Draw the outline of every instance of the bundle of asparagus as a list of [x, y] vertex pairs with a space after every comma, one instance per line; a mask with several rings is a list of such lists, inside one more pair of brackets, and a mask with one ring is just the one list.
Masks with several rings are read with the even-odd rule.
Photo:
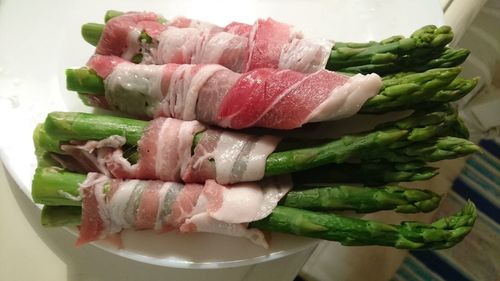
[[[458, 100], [472, 90], [477, 83], [477, 78], [467, 79], [458, 76], [460, 68], [455, 67], [464, 61], [470, 51], [445, 47], [454, 38], [450, 27], [425, 26], [408, 37], [396, 36], [379, 42], [357, 43], [335, 43], [326, 62], [327, 69], [353, 73], [367, 73], [392, 74], [384, 77], [379, 92], [362, 104], [361, 113], [369, 114], [411, 109], [413, 114], [400, 120], [384, 123], [370, 131], [343, 136], [332, 140], [296, 140], [286, 138], [265, 157], [262, 175], [266, 177], [290, 174], [294, 189], [286, 193], [267, 216], [249, 223], [248, 227], [342, 242], [343, 245], [379, 245], [407, 249], [446, 249], [459, 242], [470, 232], [476, 217], [475, 207], [470, 201], [462, 211], [450, 217], [443, 218], [431, 224], [408, 222], [391, 225], [333, 214], [333, 210], [351, 210], [357, 212], [373, 212], [381, 210], [391, 210], [402, 213], [429, 212], [438, 207], [441, 196], [430, 191], [404, 188], [390, 183], [404, 181], [426, 180], [437, 174], [436, 168], [428, 166], [427, 162], [456, 158], [476, 152], [479, 148], [467, 140], [468, 133], [452, 106], [446, 103]], [[141, 146], [156, 121], [150, 122], [106, 115], [54, 112], [34, 131], [34, 139], [39, 165], [33, 180], [32, 193], [34, 201], [45, 205], [42, 214], [42, 225], [49, 226], [80, 225], [86, 190], [80, 185], [90, 179], [83, 174], [96, 171], [94, 166], [72, 164], [77, 157], [65, 148], [69, 145], [87, 146], [90, 142], [99, 143], [83, 155], [91, 158], [99, 154], [100, 146], [117, 136], [124, 138], [118, 149], [125, 149], [123, 161], [135, 166], [141, 163], [145, 148]], [[88, 105], [112, 109], [104, 96], [106, 92], [106, 80], [92, 69], [85, 68], [66, 70], [67, 89], [78, 92], [83, 102]], [[205, 148], [206, 140], [212, 137], [212, 128], [204, 128], [194, 133], [190, 146], [192, 155]], [[98, 45], [106, 25], [86, 24], [82, 28], [82, 35], [87, 42]], [[149, 47], [157, 40], [142, 29], [138, 40]], [[234, 159], [234, 167], [246, 167], [245, 158], [240, 156]], [[124, 13], [108, 10], [106, 21], [119, 17]], [[132, 61], [138, 63], [145, 57], [143, 53], [134, 54]], [[140, 185], [149, 185], [148, 180], [158, 180], [148, 176], [139, 181]], [[218, 160], [208, 157], [209, 166], [215, 166]], [[112, 196], [109, 187], [104, 187], [104, 196]], [[113, 168], [101, 172], [115, 177]], [[162, 26], [166, 21], [160, 17], [156, 19]], [[152, 76], [136, 77], [150, 81]], [[140, 91], [132, 94], [139, 96], [145, 94]], [[131, 213], [137, 216], [138, 207]], [[257, 136], [243, 136], [254, 140]], [[222, 135], [234, 133], [222, 131]]]
[[[265, 171], [267, 176], [280, 174], [293, 173], [293, 182], [297, 189], [288, 193], [268, 218], [251, 224], [253, 227], [338, 241], [348, 245], [381, 245], [412, 249], [423, 248], [443, 248], [451, 246], [460, 241], [470, 230], [475, 214], [472, 204], [462, 213], [457, 214], [461, 223], [453, 226], [433, 227], [454, 218], [442, 219], [431, 226], [407, 221], [399, 226], [380, 224], [321, 212], [336, 210], [353, 210], [359, 212], [370, 212], [387, 209], [403, 212], [431, 211], [438, 206], [440, 196], [428, 191], [407, 189], [390, 185], [377, 188], [346, 185], [336, 186], [334, 182], [391, 182], [400, 179], [408, 181], [426, 179], [436, 174], [433, 169], [422, 166], [424, 162], [458, 157], [477, 151], [478, 147], [461, 137], [466, 137], [467, 133], [458, 121], [456, 114], [450, 107], [444, 107], [437, 111], [418, 112], [408, 117], [381, 125], [378, 130], [361, 134], [347, 136], [318, 145], [303, 143], [306, 148], [286, 149], [297, 145], [284, 142], [280, 151], [272, 153], [267, 159]], [[148, 122], [118, 117], [91, 114], [54, 112], [48, 115], [44, 124], [35, 131], [34, 139], [38, 151], [53, 154], [64, 154], [59, 145], [70, 140], [99, 140], [118, 134], [125, 136], [130, 147], [128, 159], [138, 159], [133, 151], [145, 130]], [[33, 197], [36, 202], [50, 206], [61, 206], [81, 204], [71, 198], [79, 197], [78, 183], [85, 181], [82, 175], [50, 169], [38, 169], [33, 184]], [[67, 223], [78, 223], [79, 209], [64, 207], [45, 207], [43, 220], [46, 226], [56, 226]], [[360, 179], [358, 173], [344, 174], [340, 177], [331, 170], [357, 168], [367, 169], [366, 178]], [[447, 230], [442, 241], [422, 239], [424, 233], [438, 230]], [[392, 234], [366, 231], [357, 235], [351, 233], [356, 228], [368, 230], [372, 227], [389, 229]], [[402, 163], [388, 162], [379, 163], [362, 161], [380, 161], [386, 155], [400, 155]], [[203, 131], [193, 139], [194, 149], [202, 137]], [[377, 149], [382, 151], [379, 155], [366, 153]], [[388, 166], [394, 171], [383, 171]], [[344, 163], [352, 159], [355, 163]]]

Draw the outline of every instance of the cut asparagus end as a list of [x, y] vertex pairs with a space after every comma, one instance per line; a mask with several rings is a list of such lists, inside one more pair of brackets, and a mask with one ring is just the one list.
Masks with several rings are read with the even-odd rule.
[[93, 23], [87, 23], [81, 26], [81, 34], [83, 38], [85, 41], [93, 46], [97, 46], [104, 29], [105, 24]]
[[81, 174], [68, 172], [56, 167], [44, 167], [46, 168], [38, 167], [35, 172], [32, 183], [32, 197], [34, 202], [37, 203], [47, 205], [59, 205], [80, 206], [80, 201], [78, 199], [80, 194], [78, 188], [79, 184], [85, 181], [86, 176]]
[[86, 67], [83, 67], [78, 69], [66, 69], [66, 86], [68, 90], [73, 91], [84, 93], [91, 93], [94, 95], [104, 95], [105, 91], [104, 80], [93, 70]]
[[70, 112], [53, 112], [48, 114], [44, 124], [45, 131], [51, 136], [61, 141], [78, 140], [87, 140], [104, 139], [113, 135], [120, 135], [125, 137], [128, 144], [136, 145], [142, 136], [149, 122], [138, 120], [113, 116]]
[[125, 13], [120, 11], [114, 10], [108, 10], [108, 12], [107, 10], [104, 18], [105, 22], [107, 22], [111, 19], [115, 17], [120, 16], [124, 14]]

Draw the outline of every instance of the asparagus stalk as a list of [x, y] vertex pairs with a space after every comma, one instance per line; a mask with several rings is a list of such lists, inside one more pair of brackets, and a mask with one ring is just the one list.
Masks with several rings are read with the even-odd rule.
[[464, 209], [452, 216], [443, 218], [431, 224], [426, 224], [410, 221], [405, 221], [398, 225], [380, 223], [373, 221], [350, 218], [338, 215], [315, 212], [280, 206], [274, 209], [270, 216], [250, 224], [251, 227], [273, 231], [312, 237], [339, 242], [343, 245], [348, 246], [374, 245], [387, 246], [402, 249], [444, 249], [454, 246], [464, 238], [471, 230], [477, 215], [473, 202], [468, 202]]
[[458, 49], [446, 48], [440, 52], [438, 56], [432, 56], [428, 58], [422, 58], [404, 57], [399, 61], [394, 61], [385, 63], [360, 65], [351, 66], [337, 69], [335, 68], [329, 68], [327, 64], [327, 69], [349, 73], [361, 73], [365, 74], [370, 73], [376, 73], [382, 75], [390, 74], [398, 72], [419, 72], [435, 68], [443, 68], [457, 66], [463, 63], [471, 52], [467, 49], [462, 48]]
[[388, 161], [395, 162], [421, 161], [430, 162], [441, 161], [439, 160], [458, 158], [479, 151], [478, 147], [474, 144], [461, 138], [452, 137], [448, 136], [449, 137], [442, 137], [432, 141], [426, 141], [421, 143], [417, 143], [395, 150], [381, 149], [376, 151], [374, 150], [368, 150], [362, 155], [362, 159], [366, 160], [373, 159], [384, 159]]
[[[395, 126], [388, 126], [383, 129], [362, 134], [345, 136], [316, 146], [271, 153], [266, 162], [265, 172], [266, 176], [291, 173], [333, 163], [343, 163], [350, 159], [361, 156], [367, 150], [376, 151], [395, 143], [412, 144], [411, 136], [418, 135], [419, 141], [432, 138], [448, 132], [446, 127], [437, 130], [434, 126], [428, 125], [426, 118], [422, 118], [424, 127], [416, 127], [401, 129]], [[148, 123], [143, 121], [117, 117], [79, 113], [52, 112], [47, 116], [44, 127], [49, 135], [62, 141], [103, 139], [113, 135], [121, 135], [125, 137], [128, 144], [133, 145], [137, 144]], [[453, 145], [439, 148], [448, 150], [449, 154], [432, 154], [434, 160], [440, 155], [452, 157], [479, 150], [477, 146], [464, 139], [458, 139]], [[203, 132], [196, 136], [194, 144], [202, 136]], [[419, 157], [422, 161], [426, 162], [425, 157]], [[408, 152], [412, 154], [411, 148]], [[418, 134], [414, 133], [418, 130]]]
[[[425, 163], [416, 162], [404, 163], [376, 162], [378, 163], [363, 162], [359, 163], [353, 163], [331, 164], [292, 174], [294, 183], [303, 184], [323, 184], [335, 182], [340, 183], [348, 183], [359, 182], [367, 184], [380, 184], [392, 182], [406, 182], [427, 180], [438, 174], [436, 168], [425, 166]], [[33, 136], [39, 166], [60, 166], [53, 158], [59, 158], [65, 153], [60, 150], [60, 145], [64, 143], [47, 135], [45, 131], [44, 127], [41, 123], [35, 130]], [[139, 157], [136, 150], [125, 157], [132, 163], [136, 163]]]
[[330, 55], [329, 66], [335, 69], [340, 69], [352, 66], [385, 64], [391, 62], [396, 62], [403, 59], [407, 56], [419, 58], [425, 57], [442, 48], [448, 44], [453, 38], [453, 33], [450, 26], [442, 26], [438, 28], [432, 25], [428, 25], [417, 30], [408, 38], [401, 36], [394, 36], [379, 42], [370, 42], [369, 44], [349, 43], [341, 43], [335, 45]]
[[427, 166], [423, 163], [418, 163], [410, 162], [410, 164], [406, 163], [376, 162], [362, 162], [360, 163], [353, 163], [331, 164], [303, 171], [296, 172], [292, 174], [293, 182], [298, 184], [309, 185], [314, 184], [326, 184], [334, 182], [341, 183], [351, 183], [358, 182], [370, 185], [377, 185], [394, 182], [408, 182], [428, 180], [438, 174], [437, 168]]
[[42, 226], [47, 227], [77, 226], [80, 225], [81, 217], [81, 207], [75, 206], [49, 206], [47, 205], [43, 207], [41, 215], [41, 222]]
[[[430, 212], [438, 207], [441, 197], [432, 191], [416, 189], [410, 189], [392, 185], [377, 187], [365, 187], [349, 185], [335, 185], [324, 187], [301, 187], [295, 184], [296, 188], [288, 193], [279, 204], [285, 206], [315, 210], [351, 210], [363, 213], [384, 210], [392, 210], [403, 213]], [[70, 172], [52, 167], [38, 167], [35, 173], [32, 184], [32, 197], [35, 202], [46, 205], [78, 206], [82, 203], [79, 199], [80, 193], [78, 187], [85, 179], [86, 175]]]
[[[422, 73], [412, 73], [390, 77], [383, 78], [383, 86], [379, 93], [365, 102], [360, 111], [363, 113], [382, 113], [417, 107], [421, 104], [427, 102], [435, 96], [441, 90], [446, 88], [457, 76], [462, 69], [455, 67], [454, 68], [432, 69]], [[81, 98], [86, 104], [93, 105], [99, 105], [99, 103], [94, 103], [88, 99], [88, 95], [92, 95], [101, 96], [105, 94], [104, 81], [91, 69], [85, 67], [77, 69], [66, 69], [66, 81], [67, 89], [81, 93], [88, 93]], [[456, 82], [452, 87], [446, 96], [456, 100], [456, 96], [460, 96], [463, 91], [452, 91], [466, 87], [462, 82]], [[470, 88], [470, 82], [466, 88]], [[436, 99], [438, 101], [443, 99]]]
[[[464, 61], [469, 54], [464, 48], [459, 52], [452, 52], [455, 54], [451, 56], [447, 53], [444, 53], [445, 47], [453, 38], [453, 32], [449, 26], [445, 26], [437, 27], [432, 25], [428, 25], [416, 30], [410, 37], [406, 38], [402, 36], [393, 36], [379, 42], [355, 43], [349, 43], [337, 42], [332, 49], [326, 68], [332, 70], [354, 73], [371, 73], [373, 72], [381, 74], [403, 71], [421, 70], [439, 67], [446, 67], [458, 65]], [[82, 35], [85, 41], [96, 46], [104, 29], [105, 24], [87, 23], [82, 26]], [[124, 13], [117, 11], [107, 11], [105, 18], [106, 21]], [[425, 62], [433, 60], [429, 65]], [[150, 37], [145, 34], [141, 37]], [[151, 41], [151, 38], [147, 38], [146, 41]], [[100, 28], [100, 32], [95, 31]]]
[[[277, 206], [269, 216], [259, 221], [253, 222], [248, 226], [272, 231], [312, 237], [339, 242], [345, 245], [375, 245], [388, 246], [403, 249], [440, 249], [452, 247], [463, 239], [471, 230], [477, 215], [475, 207], [470, 201], [462, 211], [450, 217], [445, 217], [431, 224], [425, 224], [417, 222], [403, 222], [398, 225], [384, 224], [373, 221], [351, 218], [330, 213], [315, 212], [284, 206]], [[42, 212], [42, 225], [47, 226], [77, 225], [80, 219], [81, 212], [75, 206], [65, 206], [69, 201], [63, 192], [44, 192], [37, 191], [37, 195], [33, 197], [40, 202], [45, 202], [44, 194], [51, 198], [51, 202], [59, 206], [45, 206]], [[65, 188], [65, 190], [70, 191], [71, 180], [64, 186], [56, 185], [52, 187], [51, 182], [63, 182], [65, 177], [60, 172], [56, 172], [54, 177], [60, 178], [47, 180], [42, 175], [39, 181], [46, 182], [32, 190], [45, 189], [54, 189]], [[58, 196], [61, 201], [55, 202], [54, 196]], [[77, 184], [72, 189], [77, 191]]]

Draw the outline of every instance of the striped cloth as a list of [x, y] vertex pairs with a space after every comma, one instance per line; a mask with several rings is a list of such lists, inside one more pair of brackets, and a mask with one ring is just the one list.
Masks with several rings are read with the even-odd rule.
[[438, 213], [439, 217], [456, 211], [464, 205], [467, 199], [471, 200], [477, 205], [479, 215], [472, 232], [458, 245], [450, 249], [438, 251], [411, 251], [392, 279], [397, 281], [448, 280], [458, 281], [467, 280], [500, 280], [500, 214], [499, 210], [500, 202], [500, 146], [497, 142], [484, 140], [479, 143], [483, 149], [484, 153], [478, 153], [470, 157], [460, 175], [454, 180], [452, 192], [449, 193]]

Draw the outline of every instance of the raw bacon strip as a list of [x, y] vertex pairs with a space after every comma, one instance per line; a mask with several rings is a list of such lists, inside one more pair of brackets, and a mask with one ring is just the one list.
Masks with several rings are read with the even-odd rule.
[[214, 218], [218, 220], [233, 223], [241, 223], [259, 220], [269, 216], [279, 201], [292, 187], [292, 182], [288, 176], [278, 177], [266, 178], [258, 182], [250, 182], [231, 185], [227, 187], [219, 184], [213, 180], [208, 180], [203, 191], [204, 196], [207, 198], [207, 212]]
[[[281, 129], [291, 129], [299, 127], [308, 122], [316, 122], [341, 119], [355, 114], [367, 99], [377, 94], [382, 84], [381, 78], [374, 73], [367, 76], [349, 77], [331, 71], [321, 70], [311, 74], [303, 74], [287, 70], [280, 71], [276, 70], [262, 69], [243, 74], [222, 101], [219, 110], [217, 124], [226, 127], [238, 129], [254, 126]], [[343, 101], [349, 100], [352, 102], [339, 102], [337, 107], [329, 106], [336, 99]], [[352, 85], [344, 91], [336, 91], [345, 84]], [[316, 108], [324, 108], [324, 111], [317, 111]], [[361, 80], [360, 77], [368, 77]]]
[[172, 230], [177, 229], [184, 223], [186, 219], [190, 217], [194, 214], [196, 205], [199, 197], [203, 189], [203, 186], [199, 184], [185, 184], [177, 196], [175, 201], [170, 206], [170, 214], [164, 219], [167, 223], [166, 224], [162, 231], [168, 231]]
[[119, 233], [124, 229], [132, 228], [137, 230], [148, 229], [153, 229], [160, 230], [167, 227], [168, 221], [162, 218], [170, 216], [171, 206], [177, 204], [178, 198], [178, 192], [170, 192], [168, 191], [182, 185], [176, 183], [156, 181], [125, 180], [111, 179], [104, 175], [95, 173], [89, 173], [87, 179], [80, 187], [80, 193], [83, 194], [82, 210], [82, 222], [80, 228], [80, 234], [76, 244], [78, 246], [93, 241], [105, 238], [111, 235]]
[[224, 187], [212, 181], [204, 185], [194, 184], [188, 184], [184, 186], [178, 183], [155, 181], [127, 180], [113, 179], [99, 173], [89, 173], [85, 182], [80, 185], [80, 193], [82, 197], [82, 222], [80, 228], [80, 234], [76, 244], [78, 246], [97, 240], [106, 238], [119, 233], [125, 229], [134, 229], [138, 230], [153, 229], [160, 231], [180, 230], [182, 232], [209, 232], [232, 236], [247, 238], [256, 244], [267, 248], [268, 244], [262, 232], [256, 229], [247, 229], [248, 223], [268, 216], [276, 206], [278, 202], [291, 187], [289, 179], [285, 178], [270, 178], [259, 184], [253, 183]]
[[[105, 92], [107, 103], [114, 108], [141, 117], [165, 116], [186, 120], [199, 120], [203, 122], [220, 126], [238, 129], [256, 126], [279, 129], [290, 129], [297, 128], [308, 122], [318, 122], [345, 118], [355, 114], [367, 99], [377, 94], [383, 83], [377, 74], [348, 76], [325, 70], [321, 70], [308, 74], [287, 70], [279, 70], [268, 68], [259, 69], [242, 74], [235, 73], [219, 65], [178, 65], [174, 64], [146, 66], [123, 62], [117, 64], [115, 57], [96, 56], [88, 63], [96, 68], [97, 73], [110, 73], [105, 80]], [[109, 67], [115, 67], [110, 72]]]
[[[158, 16], [153, 13], [145, 12], [139, 13], [135, 12], [131, 12], [112, 19], [106, 23], [103, 33], [96, 49], [96, 54], [109, 55], [115, 55], [130, 61], [135, 54], [139, 53], [141, 46], [139, 41], [140, 33], [146, 25], [150, 31], [165, 28], [158, 21]], [[155, 27], [153, 27], [155, 22], [157, 23]]]
[[204, 128], [198, 121], [184, 121], [168, 118], [158, 118], [153, 120], [138, 144], [139, 160], [136, 164], [132, 165], [123, 157], [123, 151], [119, 148], [108, 152], [103, 158], [110, 173], [114, 176], [118, 178], [160, 179], [166, 181], [179, 181], [185, 170], [191, 154], [191, 148], [194, 136], [198, 132], [202, 131]]
[[292, 36], [291, 26], [275, 21], [270, 18], [266, 20], [260, 19], [254, 25], [252, 30], [249, 35], [249, 56], [245, 71], [262, 68], [276, 68], [279, 66], [279, 62], [282, 49], [288, 43]]
[[190, 27], [186, 28], [180, 28], [170, 26], [157, 37], [158, 46], [151, 49], [152, 57], [152, 63], [157, 64], [171, 63], [186, 64], [195, 64], [206, 63], [219, 64], [238, 72], [243, 72], [246, 53], [247, 43], [248, 40], [244, 37], [229, 33], [220, 31], [216, 32], [212, 29], [203, 29]]
[[[294, 32], [292, 26], [278, 22], [270, 18], [257, 20], [255, 24], [251, 25], [234, 22], [223, 28], [212, 24], [183, 17], [176, 18], [164, 25], [158, 22], [159, 17], [151, 13], [141, 13], [133, 12], [114, 18], [108, 22], [95, 54], [114, 55], [129, 60], [135, 55], [141, 53], [143, 56], [142, 63], [151, 64], [164, 64], [168, 63], [189, 64], [209, 63], [222, 65], [236, 72], [245, 72], [260, 68], [274, 68], [289, 69], [309, 73], [323, 69], [326, 65], [333, 43], [326, 40], [319, 42], [311, 40], [303, 40], [301, 32]], [[140, 42], [139, 38], [143, 30], [153, 39], [153, 42]]]
[[87, 67], [88, 66], [96, 72], [101, 78], [106, 79], [114, 70], [117, 65], [122, 63], [126, 63], [127, 61], [117, 56], [111, 56], [95, 55], [91, 57], [87, 63]]
[[103, 206], [104, 202], [103, 197], [96, 196], [96, 189], [98, 189], [97, 193], [102, 193], [104, 182], [108, 180], [106, 176], [94, 173], [90, 173], [87, 177], [86, 181], [80, 185], [80, 193], [82, 197], [82, 215], [79, 236], [76, 242], [77, 247], [96, 240], [103, 239], [108, 235], [105, 231], [105, 226], [99, 206]]
[[72, 159], [61, 159], [57, 158], [56, 161], [58, 161], [66, 167], [73, 171], [94, 172], [98, 172], [109, 176], [108, 169], [101, 156], [108, 152], [108, 148], [114, 149], [122, 147], [126, 143], [125, 138], [118, 136], [110, 136], [109, 138], [99, 141], [89, 141], [83, 142], [79, 141], [71, 141], [70, 144], [65, 144], [61, 145], [61, 150], [65, 152]]
[[284, 45], [281, 51], [278, 67], [280, 69], [288, 69], [304, 73], [311, 73], [325, 68], [333, 45], [329, 40], [321, 40], [301, 39], [293, 38], [292, 40]]
[[248, 181], [257, 181], [264, 177], [266, 159], [275, 149], [281, 138], [273, 136], [266, 136], [258, 137], [227, 131], [210, 129], [205, 131], [203, 137], [195, 148], [194, 154], [190, 160], [185, 171], [182, 175], [183, 182], [203, 182], [209, 179], [216, 179], [219, 184], [227, 184]]
[[221, 31], [224, 29], [213, 24], [206, 22], [187, 18], [182, 16], [178, 16], [168, 21], [167, 24], [169, 26], [174, 26], [180, 28], [195, 28], [201, 30], [207, 30], [212, 32], [216, 32]]
[[230, 33], [238, 35], [244, 37], [248, 38], [252, 30], [253, 26], [248, 24], [236, 22], [232, 22], [225, 27], [224, 26], [224, 31]]

